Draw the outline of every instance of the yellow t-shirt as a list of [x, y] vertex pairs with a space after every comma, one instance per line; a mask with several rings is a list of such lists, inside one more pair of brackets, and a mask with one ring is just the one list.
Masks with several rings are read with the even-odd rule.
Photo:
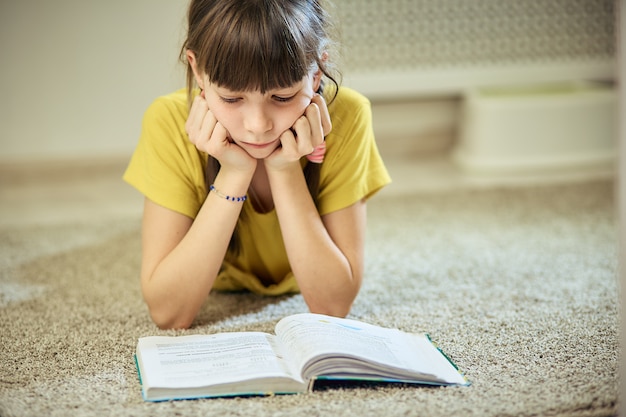
[[[186, 90], [182, 90], [157, 98], [145, 112], [139, 142], [124, 175], [124, 180], [136, 188], [149, 199], [157, 204], [192, 218], [196, 216], [207, 196], [204, 172], [208, 157], [190, 142], [185, 131], [188, 109]], [[333, 130], [326, 137], [326, 154], [320, 170], [319, 194], [317, 204], [321, 216], [347, 207], [371, 196], [391, 181], [377, 148], [374, 138], [370, 103], [365, 97], [347, 87], [341, 87], [329, 107]], [[248, 198], [243, 204], [243, 214], [238, 222], [239, 254], [227, 254], [214, 286], [218, 290], [247, 290], [262, 294], [275, 295], [299, 291], [287, 258], [276, 212], [257, 213]]]

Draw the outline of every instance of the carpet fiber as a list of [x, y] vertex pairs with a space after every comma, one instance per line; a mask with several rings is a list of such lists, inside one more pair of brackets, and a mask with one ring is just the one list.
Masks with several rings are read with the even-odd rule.
[[160, 331], [151, 322], [141, 298], [138, 280], [140, 249], [139, 218], [105, 219], [96, 224], [74, 224], [4, 227], [0, 231], [0, 347], [0, 416], [91, 416], [114, 415], [151, 416], [193, 415], [318, 416], [354, 415], [487, 416], [605, 416], [617, 413], [618, 371], [617, 232], [612, 183], [601, 181], [582, 184], [375, 197], [368, 206], [369, 224], [365, 283], [349, 317], [411, 332], [428, 332], [473, 383], [468, 387], [433, 388], [389, 385], [333, 387], [301, 395], [144, 403], [132, 358], [138, 336], [258, 330], [271, 332], [278, 318], [307, 310], [300, 295], [268, 298], [245, 294], [212, 293], [190, 331]]

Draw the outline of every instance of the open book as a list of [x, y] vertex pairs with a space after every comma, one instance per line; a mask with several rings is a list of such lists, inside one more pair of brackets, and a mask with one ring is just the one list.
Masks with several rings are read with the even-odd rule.
[[342, 380], [359, 380], [437, 385], [468, 385], [469, 383], [456, 367], [431, 341], [427, 335], [406, 333], [396, 329], [383, 328], [358, 321], [315, 314], [296, 314], [280, 320], [275, 327], [275, 335], [258, 332], [236, 332], [205, 335], [171, 336], [152, 336], [139, 338], [135, 359], [142, 387], [143, 398], [147, 401], [158, 401], [207, 397], [301, 393], [313, 387], [313, 382], [321, 379]]

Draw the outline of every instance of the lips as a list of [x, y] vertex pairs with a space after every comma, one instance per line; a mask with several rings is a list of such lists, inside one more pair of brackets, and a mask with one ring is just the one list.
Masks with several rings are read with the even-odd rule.
[[280, 140], [278, 138], [273, 141], [261, 144], [246, 142], [240, 142], [246, 146], [256, 149], [265, 149], [274, 145]]

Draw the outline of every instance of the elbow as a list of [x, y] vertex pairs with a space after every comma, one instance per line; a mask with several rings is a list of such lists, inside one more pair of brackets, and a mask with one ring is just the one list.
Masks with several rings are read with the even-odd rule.
[[304, 297], [310, 312], [316, 314], [321, 314], [334, 317], [345, 318], [350, 312], [353, 304], [357, 296], [360, 286], [360, 279], [359, 283], [349, 290], [342, 293], [337, 293], [334, 297], [322, 298], [318, 296], [314, 297]]
[[149, 307], [149, 313], [152, 320], [161, 330], [180, 329], [188, 329], [192, 324], [195, 316], [173, 313], [162, 308]]
[[188, 320], [182, 320], [178, 318], [162, 317], [164, 316], [153, 314], [151, 312], [151, 317], [153, 321], [161, 330], [182, 329], [188, 329], [191, 325], [194, 319]]
[[334, 317], [345, 318], [349, 314], [351, 309], [352, 303], [345, 305], [327, 305], [313, 306], [309, 306], [309, 312], [316, 314], [321, 314]]
[[178, 329], [187, 329], [192, 325], [199, 308], [195, 308], [191, 303], [182, 304], [172, 297], [155, 292], [149, 286], [145, 285], [142, 288], [143, 299], [146, 304], [150, 316], [155, 325], [163, 330]]

